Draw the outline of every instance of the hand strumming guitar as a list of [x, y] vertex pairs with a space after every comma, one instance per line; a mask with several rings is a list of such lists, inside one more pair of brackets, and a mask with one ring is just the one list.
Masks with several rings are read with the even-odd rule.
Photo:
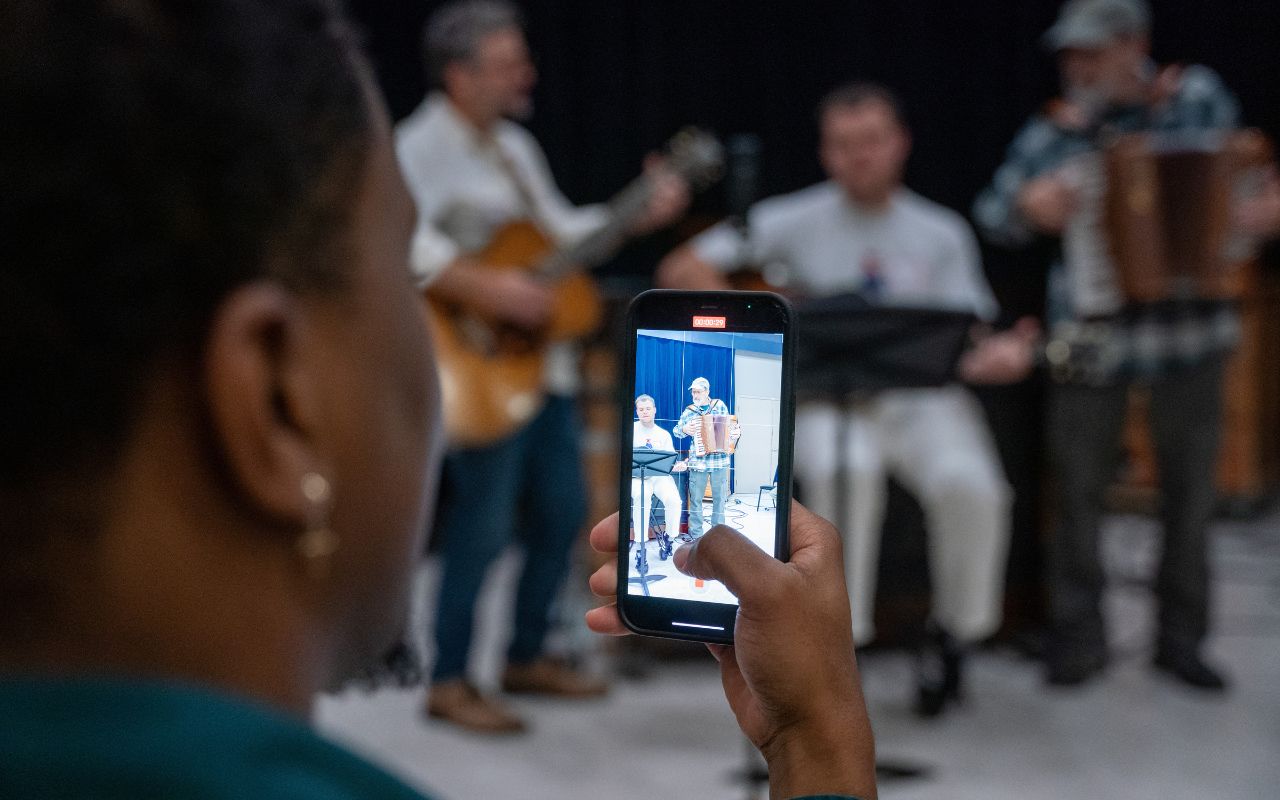
[[521, 270], [500, 269], [463, 257], [452, 263], [432, 285], [433, 292], [486, 318], [534, 331], [548, 322], [553, 309], [554, 294], [548, 287]]

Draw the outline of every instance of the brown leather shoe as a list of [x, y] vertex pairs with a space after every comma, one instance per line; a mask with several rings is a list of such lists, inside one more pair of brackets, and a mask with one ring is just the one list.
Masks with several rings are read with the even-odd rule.
[[478, 690], [463, 679], [459, 678], [431, 685], [425, 707], [428, 716], [446, 721], [473, 732], [488, 734], [515, 734], [524, 732], [526, 728], [524, 721], [497, 702], [482, 695]]
[[565, 698], [591, 698], [604, 696], [609, 691], [606, 683], [573, 668], [561, 660], [545, 656], [527, 664], [508, 664], [502, 679], [502, 687], [505, 692], [521, 694], [535, 694]]

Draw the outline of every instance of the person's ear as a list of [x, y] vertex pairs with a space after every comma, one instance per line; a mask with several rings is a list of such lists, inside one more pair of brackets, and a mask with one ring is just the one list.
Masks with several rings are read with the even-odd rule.
[[202, 375], [211, 429], [211, 438], [232, 489], [257, 513], [297, 531], [307, 525], [310, 505], [303, 487], [304, 476], [323, 470], [313, 439], [321, 414], [321, 380], [308, 365], [315, 362], [310, 351], [319, 345], [309, 331], [298, 300], [278, 286], [261, 281], [237, 289], [224, 300], [215, 315], [206, 344]]
[[444, 66], [441, 75], [441, 86], [449, 96], [469, 98], [472, 83], [470, 66], [464, 62], [455, 60]]

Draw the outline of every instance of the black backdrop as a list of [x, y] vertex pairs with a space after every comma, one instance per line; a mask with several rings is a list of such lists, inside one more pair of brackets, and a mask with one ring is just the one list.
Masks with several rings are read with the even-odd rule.
[[[820, 95], [837, 83], [856, 78], [883, 81], [901, 94], [916, 141], [906, 180], [916, 191], [967, 214], [973, 197], [989, 179], [1014, 131], [1057, 89], [1053, 60], [1039, 45], [1039, 36], [1051, 23], [1062, 0], [527, 0], [521, 3], [540, 75], [531, 128], [545, 149], [559, 184], [571, 200], [581, 203], [605, 199], [637, 172], [642, 157], [686, 123], [702, 124], [723, 135], [754, 132], [764, 144], [759, 188], [764, 195], [793, 190], [820, 179], [813, 109]], [[1204, 63], [1219, 71], [1241, 101], [1245, 121], [1280, 139], [1280, 0], [1155, 0], [1153, 50], [1158, 62]], [[1041, 453], [1040, 386], [1034, 382], [982, 392], [1016, 497], [1009, 577], [1011, 619], [1034, 619], [1039, 598]], [[400, 117], [412, 111], [425, 90], [419, 42], [423, 21], [441, 3], [422, 0], [354, 0], [348, 7], [365, 28], [368, 46], [393, 115]], [[984, 264], [1007, 318], [1040, 311], [1047, 247], [1016, 254], [987, 248]], [[917, 534], [909, 544], [885, 548], [881, 593], [898, 586], [912, 604], [917, 596], [922, 540]], [[669, 234], [632, 247], [605, 270], [640, 285], [675, 237]], [[724, 194], [713, 191], [698, 200], [695, 211], [706, 220], [724, 212]], [[889, 512], [901, 518], [919, 514], [894, 491]]]
[[[764, 189], [768, 194], [796, 188], [818, 178], [812, 108], [823, 92], [838, 82], [855, 77], [885, 81], [903, 95], [917, 140], [908, 178], [924, 195], [963, 209], [990, 173], [1015, 128], [1055, 90], [1054, 65], [1037, 40], [1055, 16], [1059, 0], [866, 0], [780, 2], [772, 0], [541, 0], [521, 3], [541, 76], [532, 128], [540, 140], [567, 195], [581, 202], [603, 198], [632, 175], [642, 154], [687, 122], [702, 123], [722, 133], [757, 132], [765, 142]], [[1155, 3], [1154, 51], [1158, 61], [1203, 62], [1217, 69], [1242, 100], [1246, 121], [1280, 134], [1280, 4], [1272, 0], [1169, 0]], [[422, 23], [439, 2], [408, 0], [354, 0], [350, 9], [361, 22], [394, 116], [410, 112], [424, 91], [419, 45]]]
[[[988, 180], [1016, 128], [1056, 90], [1055, 66], [1038, 39], [1054, 18], [1061, 0], [525, 0], [521, 3], [540, 75], [530, 127], [543, 145], [562, 190], [576, 203], [603, 200], [636, 174], [642, 157], [686, 123], [699, 123], [725, 136], [743, 132], [758, 134], [763, 145], [760, 188], [765, 195], [796, 189], [820, 179], [813, 109], [820, 96], [834, 84], [858, 77], [890, 84], [903, 97], [916, 141], [906, 181], [927, 197], [967, 213], [974, 196]], [[1218, 70], [1241, 100], [1245, 120], [1280, 138], [1280, 2], [1274, 0], [1156, 0], [1152, 49], [1158, 62], [1201, 62]], [[412, 110], [425, 91], [419, 42], [423, 22], [440, 3], [429, 0], [354, 0], [349, 7], [362, 26], [392, 113], [397, 119]], [[1038, 311], [1042, 284], [1023, 258], [988, 250], [985, 265], [1008, 315]], [[634, 248], [609, 267], [615, 274], [645, 276], [669, 240]], [[709, 217], [723, 211], [723, 194], [712, 191], [695, 208]]]

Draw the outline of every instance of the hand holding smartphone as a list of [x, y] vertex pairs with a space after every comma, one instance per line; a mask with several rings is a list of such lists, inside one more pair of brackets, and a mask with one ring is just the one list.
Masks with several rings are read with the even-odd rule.
[[633, 631], [642, 634], [731, 644], [739, 602], [733, 590], [719, 579], [683, 574], [672, 561], [675, 546], [700, 539], [715, 525], [728, 525], [768, 555], [784, 560], [789, 555], [788, 520], [790, 514], [795, 342], [791, 309], [783, 299], [770, 293], [650, 291], [635, 298], [627, 318], [619, 436], [621, 448], [618, 590], [620, 619]]
[[[590, 629], [615, 636], [630, 632], [705, 641], [719, 662], [724, 691], [739, 725], [768, 761], [772, 796], [833, 795], [875, 798], [874, 744], [855, 661], [840, 537], [831, 524], [790, 501], [795, 340], [790, 309], [782, 299], [765, 293], [652, 292], [637, 297], [628, 313], [624, 394], [620, 512], [599, 523], [590, 535], [594, 549], [616, 556], [590, 577], [591, 590], [607, 603], [586, 614]], [[776, 508], [766, 509], [765, 490], [776, 491]], [[672, 483], [686, 464], [684, 490]], [[727, 480], [720, 485], [710, 480], [718, 468]], [[670, 533], [693, 539], [676, 547]], [[664, 513], [659, 522], [653, 510], [660, 502]], [[693, 518], [685, 503], [702, 513]]]
[[[733, 646], [707, 645], [719, 662], [725, 695], [743, 732], [761, 751], [769, 765], [771, 796], [842, 795], [865, 798], [875, 797], [874, 742], [862, 695], [854, 652], [839, 536], [831, 524], [797, 504], [792, 504], [789, 524], [790, 560], [784, 563], [763, 552], [758, 546], [728, 527], [716, 527], [695, 544], [685, 544], [672, 555], [683, 574], [723, 582], [740, 600]], [[587, 613], [587, 626], [600, 634], [621, 635], [629, 633], [614, 602], [620, 574], [617, 561], [611, 559], [591, 576], [590, 587], [606, 604]], [[621, 515], [615, 514], [598, 524], [590, 535], [595, 550], [612, 555], [619, 549]]]

